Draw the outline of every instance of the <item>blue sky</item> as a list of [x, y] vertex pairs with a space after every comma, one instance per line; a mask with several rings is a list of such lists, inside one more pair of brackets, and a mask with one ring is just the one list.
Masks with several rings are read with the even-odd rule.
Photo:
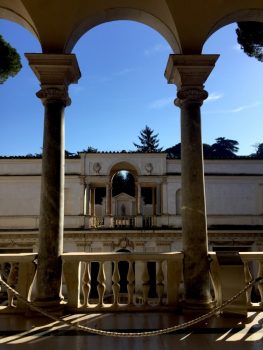
[[[159, 134], [160, 146], [167, 148], [180, 142], [180, 111], [172, 104], [176, 94], [176, 86], [167, 84], [163, 75], [171, 49], [163, 37], [151, 28], [135, 22], [125, 21], [117, 21], [100, 25], [84, 35], [78, 42], [73, 51], [77, 56], [82, 75], [77, 85], [71, 85], [69, 91], [73, 104], [65, 110], [66, 132], [66, 150], [73, 152], [80, 151], [90, 146], [106, 151], [134, 150], [133, 142], [137, 143], [140, 130], [147, 125]], [[211, 145], [218, 136], [238, 140], [240, 149], [239, 155], [253, 154], [255, 143], [263, 143], [263, 86], [263, 65], [254, 59], [247, 57], [238, 46], [236, 40], [235, 25], [230, 25], [216, 32], [205, 44], [204, 53], [221, 55], [205, 86], [210, 95], [202, 108], [202, 122], [203, 142]], [[43, 106], [35, 95], [39, 88], [39, 84], [24, 57], [24, 52], [41, 52], [40, 45], [30, 32], [13, 23], [0, 20], [0, 34], [15, 47], [22, 57], [23, 69], [15, 78], [11, 78], [4, 84], [0, 86], [1, 119], [0, 140], [0, 155], [23, 155], [41, 152], [43, 132]]]

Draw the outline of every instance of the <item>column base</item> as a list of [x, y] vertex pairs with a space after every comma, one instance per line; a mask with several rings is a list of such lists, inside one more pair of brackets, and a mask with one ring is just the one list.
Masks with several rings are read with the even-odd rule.
[[197, 312], [208, 311], [216, 307], [216, 303], [214, 300], [206, 301], [207, 300], [200, 301], [188, 299], [189, 300], [183, 300], [182, 305], [182, 307], [185, 312], [189, 311], [190, 312]]
[[[31, 303], [35, 306], [41, 309], [46, 313], [50, 313], [52, 315], [61, 316], [64, 314], [64, 310], [66, 303], [62, 300], [47, 300], [41, 299], [43, 300], [38, 300], [36, 299]], [[29, 308], [26, 312], [27, 316], [45, 316], [38, 311], [34, 309], [29, 307]]]

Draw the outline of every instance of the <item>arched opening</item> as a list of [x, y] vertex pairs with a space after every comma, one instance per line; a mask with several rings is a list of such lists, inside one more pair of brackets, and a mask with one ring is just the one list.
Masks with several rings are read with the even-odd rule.
[[135, 172], [132, 168], [130, 171], [125, 168], [121, 170], [117, 170], [111, 178], [112, 190], [111, 194], [112, 196], [112, 213], [114, 217], [114, 227], [134, 227], [135, 223], [135, 217], [137, 213], [136, 200], [138, 200], [136, 191], [135, 176]]
[[133, 197], [135, 196], [135, 180], [133, 174], [126, 170], [122, 170], [116, 172], [112, 179], [112, 195], [115, 196], [120, 194], [121, 193], [125, 193]]
[[[213, 71], [206, 84], [206, 89], [209, 93], [208, 99], [204, 101], [202, 109], [202, 126], [203, 142], [210, 145], [214, 143], [216, 138], [222, 137], [239, 142], [239, 150], [236, 154], [239, 156], [250, 156], [254, 151], [253, 146], [258, 142], [262, 142], [262, 137], [258, 127], [262, 122], [262, 101], [260, 91], [260, 79], [257, 78], [262, 71], [262, 64], [255, 59], [248, 57], [243, 51], [237, 41], [237, 37], [235, 32], [237, 25], [233, 23], [220, 28], [212, 34], [205, 43], [203, 50], [204, 54], [215, 52], [219, 53], [220, 57]], [[247, 19], [244, 17], [236, 16], [234, 20]]]
[[[73, 104], [67, 112], [66, 142], [70, 146], [66, 146], [71, 152], [91, 146], [100, 151], [110, 151], [125, 152], [135, 149], [133, 144], [136, 140], [139, 131], [145, 124], [149, 125], [160, 134], [165, 133], [168, 138], [167, 147], [170, 145], [169, 138], [173, 140], [175, 135], [179, 135], [179, 119], [173, 117], [176, 111], [173, 105], [174, 95], [174, 89], [165, 82], [164, 71], [171, 48], [165, 39], [158, 32], [143, 24], [134, 21], [121, 20], [98, 25], [81, 37], [72, 51], [76, 54], [82, 73], [82, 77], [78, 85], [70, 87]], [[165, 111], [166, 123], [159, 123]], [[133, 40], [139, 36], [141, 40]], [[107, 57], [107, 63], [105, 59], [105, 53]]]
[[[133, 8], [117, 7], [113, 8], [106, 8], [101, 12], [99, 12], [95, 15], [84, 19], [74, 30], [68, 40], [65, 46], [65, 52], [71, 52], [74, 47], [80, 38], [87, 32], [91, 29], [96, 26], [107, 22], [123, 20], [135, 21], [146, 25], [154, 29], [162, 35], [168, 42], [175, 53], [181, 53], [180, 44], [178, 34], [171, 17], [169, 13], [166, 13], [166, 17], [167, 23], [166, 23], [156, 16], [145, 11], [139, 9]], [[164, 6], [167, 4], [162, 4], [162, 10], [164, 10]]]

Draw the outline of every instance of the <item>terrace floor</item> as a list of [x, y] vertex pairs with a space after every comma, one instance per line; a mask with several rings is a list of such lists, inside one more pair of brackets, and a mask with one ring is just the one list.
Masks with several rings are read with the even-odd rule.
[[[186, 329], [164, 335], [140, 338], [116, 338], [90, 334], [82, 331], [78, 331], [43, 317], [27, 317], [20, 315], [0, 315], [0, 349], [21, 349], [50, 350], [71, 349], [124, 350], [153, 350], [157, 349], [166, 350], [184, 349], [201, 350], [233, 350], [235, 346], [240, 350], [263, 350], [263, 312], [250, 312], [247, 317], [215, 316]], [[64, 320], [69, 320], [74, 323], [105, 330], [133, 332], [138, 331], [149, 331], [173, 326], [195, 318], [196, 314], [152, 313], [113, 313], [109, 314], [76, 314], [63, 316]]]

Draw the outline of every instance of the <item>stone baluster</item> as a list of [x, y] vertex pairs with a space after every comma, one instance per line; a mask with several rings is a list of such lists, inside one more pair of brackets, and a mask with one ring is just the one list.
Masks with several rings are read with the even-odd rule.
[[[252, 280], [252, 276], [249, 268], [249, 262], [247, 261], [242, 262], [244, 263], [244, 270], [245, 282], [246, 284], [250, 282]], [[250, 288], [246, 291], [246, 297], [247, 305], [250, 306], [251, 304], [251, 295], [252, 287]]]
[[185, 293], [184, 297], [185, 307], [190, 308], [197, 308], [204, 309], [213, 307], [213, 305], [210, 289], [209, 263], [208, 256], [208, 244], [205, 201], [204, 180], [203, 157], [201, 130], [201, 106], [204, 100], [208, 97], [208, 93], [204, 89], [204, 84], [215, 65], [218, 55], [170, 55], [165, 73], [168, 83], [176, 84], [177, 88], [177, 94], [176, 105], [181, 109], [181, 154], [182, 174], [181, 178], [182, 182], [182, 228], [184, 259], [184, 287]]
[[83, 306], [86, 307], [88, 306], [90, 290], [91, 290], [91, 285], [90, 264], [89, 262], [85, 262], [84, 265], [84, 270], [82, 280], [83, 301]]
[[163, 284], [164, 279], [163, 266], [163, 261], [158, 261], [157, 264], [158, 266], [156, 278], [157, 286], [158, 304], [160, 305], [162, 304], [162, 300], [164, 289], [164, 282]]
[[41, 194], [40, 205], [39, 236], [39, 248], [36, 287], [36, 300], [40, 305], [49, 307], [59, 305], [62, 299], [61, 292], [62, 262], [61, 257], [63, 249], [64, 213], [64, 174], [65, 162], [64, 139], [64, 110], [66, 106], [70, 105], [70, 99], [68, 95], [68, 86], [72, 83], [76, 83], [80, 77], [80, 72], [75, 55], [67, 54], [26, 54], [30, 66], [41, 83], [41, 89], [37, 94], [43, 103], [45, 112], [44, 123], [43, 155], [42, 160]]
[[[261, 279], [258, 284], [258, 288], [260, 295], [261, 299], [260, 304], [260, 306], [263, 306], [263, 279]], [[258, 276], [256, 277], [263, 277], [263, 261], [261, 260], [259, 260], [258, 263]]]
[[128, 293], [128, 305], [133, 305], [133, 299], [135, 287], [134, 285], [135, 277], [133, 265], [133, 263], [130, 259], [129, 262], [129, 267], [127, 277], [128, 283], [127, 287]]
[[120, 277], [118, 265], [118, 262], [116, 261], [114, 261], [114, 269], [112, 277], [113, 286], [112, 284], [113, 298], [113, 305], [118, 305], [118, 301], [120, 289], [120, 283], [119, 285]]
[[103, 305], [103, 301], [106, 288], [106, 284], [105, 282], [106, 280], [104, 268], [104, 262], [99, 262], [99, 270], [97, 278], [98, 285], [97, 288], [99, 299], [99, 305], [101, 306]]
[[144, 305], [147, 305], [148, 303], [148, 296], [150, 287], [149, 282], [149, 276], [147, 262], [144, 262], [143, 265], [142, 279], [142, 283], [143, 301]]
[[[19, 263], [13, 262], [11, 262], [10, 265], [10, 270], [7, 279], [7, 283], [12, 287], [16, 289], [16, 286], [18, 281], [18, 277]], [[13, 307], [15, 306], [14, 301], [14, 296], [13, 292], [8, 289], [7, 291], [8, 299], [8, 305], [9, 307]]]

